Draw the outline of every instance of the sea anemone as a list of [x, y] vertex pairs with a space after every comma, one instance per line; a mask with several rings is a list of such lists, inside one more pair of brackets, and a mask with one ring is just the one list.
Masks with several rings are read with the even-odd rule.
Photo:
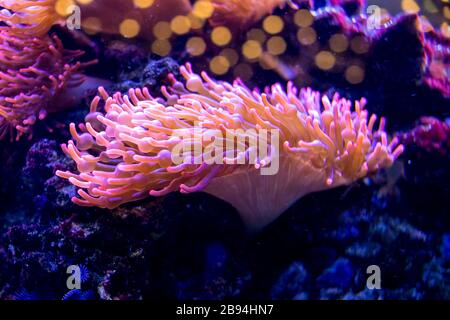
[[256, 22], [266, 15], [270, 14], [278, 6], [282, 6], [287, 3], [292, 4], [292, 2], [288, 0], [267, 0], [263, 1], [257, 0], [212, 0], [214, 12], [209, 22], [214, 26], [217, 25], [225, 25], [231, 28], [234, 27], [244, 29]]
[[78, 62], [71, 64], [73, 60], [82, 55], [82, 51], [72, 51], [64, 49], [62, 42], [56, 37], [44, 36], [40, 38], [34, 38], [26, 39], [15, 36], [9, 29], [2, 29], [0, 33], [0, 140], [9, 134], [12, 140], [15, 136], [17, 140], [22, 136], [26, 134], [31, 137], [32, 127], [38, 119], [43, 120], [48, 113], [57, 110], [56, 99], [68, 100], [62, 96], [65, 89], [80, 86], [84, 80], [83, 76], [78, 72], [95, 61], [84, 63]]
[[[184, 193], [203, 191], [229, 202], [238, 210], [246, 224], [252, 228], [259, 228], [273, 221], [297, 199], [309, 193], [348, 184], [376, 170], [390, 166], [404, 150], [395, 138], [389, 143], [384, 127], [385, 123], [383, 118], [375, 131], [376, 116], [364, 111], [365, 99], [357, 100], [352, 111], [352, 103], [336, 94], [331, 100], [308, 88], [298, 90], [289, 82], [285, 91], [279, 83], [261, 93], [257, 90], [250, 91], [239, 79], [232, 84], [213, 80], [204, 72], [199, 76], [193, 72], [189, 64], [179, 69], [186, 81], [185, 85], [170, 76], [172, 86], [161, 88], [164, 98], [153, 98], [147, 89], [131, 89], [128, 95], [115, 94], [110, 97], [103, 88], [99, 89], [100, 95], [93, 100], [85, 123], [79, 126], [80, 134], [74, 124], [69, 125], [73, 140], [62, 146], [64, 152], [76, 162], [78, 173], [57, 171], [57, 175], [68, 180], [78, 188], [78, 196], [71, 199], [78, 205], [113, 209], [122, 204], [151, 196], [161, 196], [176, 191]], [[105, 100], [104, 113], [99, 110], [100, 96]], [[207, 161], [217, 156], [225, 161]], [[267, 174], [262, 170], [276, 168]], [[262, 138], [255, 144], [256, 137]], [[182, 162], [177, 158], [181, 154]]]
[[16, 26], [17, 34], [31, 36], [41, 36], [47, 33], [53, 25], [58, 24], [65, 25], [72, 15], [77, 15], [75, 8], [79, 8], [81, 27], [88, 30], [112, 34], [121, 34], [125, 36], [136, 35], [149, 38], [153, 38], [152, 27], [159, 21], [170, 21], [174, 16], [188, 14], [191, 9], [189, 1], [185, 0], [166, 0], [144, 1], [120, 0], [98, 0], [79, 2], [71, 0], [0, 0], [0, 6], [9, 10], [4, 10], [0, 17], [2, 21], [7, 21], [10, 26]]

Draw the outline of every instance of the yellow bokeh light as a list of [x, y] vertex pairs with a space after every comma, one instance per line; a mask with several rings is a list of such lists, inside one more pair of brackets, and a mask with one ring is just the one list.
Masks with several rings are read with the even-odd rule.
[[220, 55], [225, 57], [228, 61], [231, 67], [237, 64], [239, 59], [239, 55], [236, 51], [236, 50], [230, 48], [226, 48], [221, 51]]
[[199, 56], [203, 54], [205, 52], [206, 48], [206, 44], [204, 40], [200, 37], [192, 37], [187, 41], [186, 45], [186, 49], [189, 54], [193, 56]]
[[347, 50], [349, 46], [349, 42], [346, 36], [342, 34], [335, 34], [330, 38], [329, 43], [330, 47], [333, 51], [337, 53], [341, 53]]
[[402, 0], [401, 4], [402, 8], [402, 10], [408, 13], [417, 13], [420, 11], [420, 7], [415, 0]]
[[446, 6], [446, 7], [443, 8], [443, 16], [444, 14], [445, 19], [450, 19], [450, 8]]
[[284, 23], [280, 16], [272, 15], [267, 17], [266, 17], [263, 22], [263, 28], [267, 33], [272, 34], [276, 34], [282, 31], [283, 27], [284, 27]]
[[122, 21], [122, 22], [119, 26], [119, 30], [120, 34], [126, 38], [132, 38], [137, 36], [140, 30], [140, 26], [138, 22], [136, 20], [132, 19], [126, 19]]
[[294, 16], [294, 23], [300, 27], [310, 27], [314, 20], [314, 18], [310, 11], [305, 9], [301, 9], [296, 12]]
[[188, 16], [189, 19], [191, 24], [191, 28], [195, 30], [200, 29], [204, 26], [205, 22], [205, 20], [198, 17], [191, 13], [189, 13]]
[[170, 38], [170, 37], [172, 33], [169, 22], [164, 21], [159, 21], [153, 28], [153, 32], [154, 36], [158, 39], [163, 40]]
[[254, 59], [258, 58], [261, 54], [262, 53], [262, 49], [261, 45], [258, 41], [252, 40], [248, 40], [243, 44], [242, 48], [242, 52], [244, 56], [248, 59]]
[[86, 5], [91, 3], [95, 0], [77, 0], [78, 3], [84, 5]]
[[310, 27], [306, 27], [308, 28], [302, 28], [298, 30], [297, 35], [297, 39], [301, 44], [306, 45], [310, 45], [316, 42], [317, 38], [317, 35], [314, 29]]
[[185, 34], [189, 31], [191, 27], [191, 23], [189, 18], [185, 16], [181, 15], [178, 15], [171, 20], [170, 27], [173, 32], [179, 35]]
[[278, 36], [274, 36], [269, 39], [267, 43], [267, 49], [270, 54], [274, 55], [278, 55], [282, 54], [286, 51], [287, 47], [287, 45], [285, 41], [282, 37]]
[[333, 68], [335, 64], [336, 60], [336, 59], [332, 53], [328, 51], [320, 51], [315, 57], [315, 62], [318, 68], [322, 70], [329, 70]]
[[210, 62], [209, 67], [212, 72], [218, 75], [222, 75], [228, 72], [230, 65], [228, 61], [225, 57], [221, 56], [215, 56]]
[[448, 23], [447, 22], [443, 22], [441, 25], [441, 29], [440, 27], [441, 32], [446, 38], [450, 38], [450, 28]]
[[253, 74], [253, 70], [251, 66], [249, 64], [245, 63], [241, 63], [234, 68], [233, 73], [234, 77], [239, 78], [244, 81], [246, 81], [252, 78]]
[[75, 4], [73, 0], [57, 0], [55, 4], [55, 11], [61, 16], [66, 16], [72, 14], [71, 9]]
[[345, 72], [345, 77], [348, 82], [352, 84], [357, 84], [361, 83], [364, 79], [365, 75], [365, 72], [363, 68], [357, 65], [352, 65], [347, 68]]
[[150, 7], [154, 2], [154, 0], [133, 0], [134, 5], [138, 8], [143, 9]]
[[170, 41], [157, 39], [152, 44], [151, 48], [152, 52], [160, 56], [165, 56], [169, 54], [171, 50], [171, 46]]
[[210, 0], [198, 0], [194, 5], [192, 12], [196, 17], [203, 19], [207, 19], [211, 17], [213, 13], [214, 9], [214, 7]]
[[224, 46], [228, 44], [231, 40], [232, 36], [230, 31], [227, 27], [221, 26], [214, 28], [211, 34], [211, 38], [214, 43], [219, 46]]

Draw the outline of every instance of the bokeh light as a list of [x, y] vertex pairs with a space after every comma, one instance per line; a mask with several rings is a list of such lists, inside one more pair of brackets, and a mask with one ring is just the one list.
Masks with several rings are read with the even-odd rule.
[[214, 9], [214, 7], [211, 1], [207, 0], [200, 0], [196, 2], [195, 1], [192, 12], [196, 17], [203, 19], [207, 19], [211, 17], [213, 13]]
[[191, 27], [191, 22], [189, 18], [180, 14], [172, 19], [170, 25], [170, 29], [175, 33], [179, 35], [182, 35], [188, 33]]
[[420, 11], [420, 7], [415, 0], [402, 0], [401, 6], [402, 6], [403, 11], [407, 12], [408, 13], [417, 13]]
[[195, 56], [199, 56], [203, 54], [205, 52], [206, 48], [206, 44], [204, 40], [200, 37], [192, 37], [187, 41], [186, 46], [186, 50], [190, 55]]
[[440, 28], [442, 33], [445, 37], [450, 38], [450, 28], [448, 23], [447, 22], [443, 22], [445, 23], [442, 23], [441, 28]]
[[276, 34], [282, 31], [284, 26], [284, 23], [280, 16], [272, 15], [267, 17], [266, 17], [263, 22], [263, 28], [267, 33], [272, 34]]
[[328, 51], [320, 51], [315, 57], [315, 62], [318, 68], [322, 70], [329, 70], [333, 68], [336, 62], [336, 59], [332, 53]]
[[345, 73], [345, 77], [348, 82], [352, 84], [358, 84], [362, 82], [363, 81], [365, 76], [365, 72], [363, 68], [357, 65], [351, 65], [346, 69]]
[[191, 29], [196, 30], [203, 28], [204, 24], [205, 24], [205, 20], [201, 18], [198, 17], [192, 13], [189, 13], [187, 17], [189, 18], [191, 25]]
[[298, 30], [297, 35], [297, 40], [303, 45], [310, 45], [316, 42], [317, 38], [317, 35], [314, 29], [310, 27], [306, 27], [308, 28], [302, 28]]
[[165, 40], [157, 39], [152, 44], [151, 48], [152, 52], [160, 56], [166, 56], [170, 53], [171, 49], [171, 45], [169, 41]]
[[159, 21], [153, 28], [153, 33], [156, 38], [161, 40], [165, 40], [169, 38], [172, 34], [171, 28], [169, 23], [165, 21]]
[[332, 50], [337, 53], [341, 53], [346, 51], [347, 50], [349, 46], [349, 42], [346, 36], [342, 34], [336, 34], [332, 36], [329, 41], [329, 45], [331, 49]]
[[75, 4], [73, 0], [57, 0], [55, 4], [55, 11], [61, 16], [67, 16], [72, 13], [70, 9]]
[[134, 5], [138, 8], [142, 9], [149, 8], [152, 4], [153, 6], [154, 1], [155, 0], [133, 0]]
[[218, 75], [222, 75], [228, 72], [228, 71], [230, 67], [229, 60], [228, 62], [227, 58], [219, 55], [219, 56], [214, 57], [210, 62], [209, 67], [212, 72]]
[[126, 38], [131, 38], [135, 37], [139, 34], [140, 30], [140, 26], [138, 22], [136, 20], [132, 19], [124, 19], [119, 26], [119, 31], [122, 36]]
[[258, 41], [252, 40], [248, 40], [243, 44], [242, 48], [242, 52], [244, 56], [248, 59], [254, 59], [258, 58], [261, 54], [262, 53], [262, 49], [261, 45]]
[[450, 7], [447, 6], [443, 8], [443, 14], [445, 19], [449, 19], [450, 21]]
[[221, 26], [217, 27], [215, 27], [211, 33], [211, 39], [213, 43], [219, 46], [224, 46], [228, 44], [231, 40], [232, 36], [230, 31], [227, 27]]
[[296, 12], [294, 16], [294, 20], [295, 24], [301, 27], [305, 28], [311, 26], [314, 20], [314, 18], [310, 11], [305, 9], [301, 9]]
[[275, 55], [279, 55], [283, 54], [286, 50], [287, 49], [287, 45], [285, 41], [282, 37], [278, 36], [272, 36], [267, 42], [267, 49], [270, 54]]

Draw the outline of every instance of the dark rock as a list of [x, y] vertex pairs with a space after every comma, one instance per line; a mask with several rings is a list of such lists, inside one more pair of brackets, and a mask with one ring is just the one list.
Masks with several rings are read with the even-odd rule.
[[306, 287], [305, 287], [308, 278], [308, 274], [304, 266], [301, 262], [295, 262], [283, 273], [281, 275], [274, 285], [271, 291], [271, 299], [280, 300], [300, 299], [304, 299], [308, 296]]
[[344, 290], [351, 286], [354, 276], [354, 269], [352, 263], [348, 259], [344, 258], [338, 258], [332, 266], [327, 269], [318, 277], [317, 282], [320, 286], [324, 287], [333, 288], [339, 288]]

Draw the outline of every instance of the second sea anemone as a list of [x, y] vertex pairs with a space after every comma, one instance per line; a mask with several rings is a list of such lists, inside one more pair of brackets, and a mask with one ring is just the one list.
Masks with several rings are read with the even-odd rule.
[[57, 98], [61, 96], [66, 89], [80, 86], [85, 78], [80, 74], [81, 70], [96, 61], [85, 63], [77, 62], [73, 63], [83, 52], [64, 49], [62, 42], [56, 37], [45, 36], [38, 38], [25, 39], [17, 36], [8, 29], [0, 30], [0, 140], [8, 135], [17, 139], [24, 135], [31, 135], [31, 130], [36, 121], [44, 119], [48, 113], [56, 109], [55, 102]]

